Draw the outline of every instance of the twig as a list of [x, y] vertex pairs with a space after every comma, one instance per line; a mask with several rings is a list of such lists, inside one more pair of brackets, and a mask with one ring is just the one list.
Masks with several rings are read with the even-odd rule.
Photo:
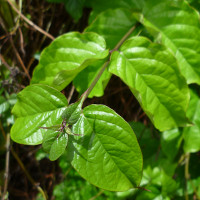
[[96, 193], [98, 194], [89, 199], [90, 200], [94, 200], [101, 195], [104, 191], [105, 190], [101, 190], [101, 191], [98, 192], [100, 193]]
[[108, 61], [104, 63], [103, 67], [102, 67], [97, 75], [91, 84], [89, 88], [85, 91], [81, 97], [82, 99], [83, 97], [83, 103], [88, 96], [94, 87], [101, 76], [108, 65], [109, 63], [109, 61]]
[[83, 103], [88, 96], [98, 81], [101, 76], [108, 65], [109, 65], [112, 52], [118, 50], [123, 43], [130, 35], [134, 30], [136, 28], [137, 24], [132, 27], [130, 29], [117, 44], [114, 48], [114, 49], [109, 52], [110, 54], [108, 61], [104, 63], [104, 64], [93, 81], [87, 90], [82, 94], [81, 98], [83, 98]]
[[[2, 125], [1, 120], [0, 121], [0, 129], [3, 135], [5, 140], [8, 141], [8, 137], [7, 139], [8, 136], [9, 137], [9, 144], [7, 141], [6, 143], [7, 145], [6, 146], [9, 151], [9, 148], [11, 152], [14, 157], [17, 161], [21, 168], [24, 172], [28, 179], [32, 184], [42, 195], [44, 199], [45, 200], [47, 200], [47, 198], [44, 191], [43, 190], [34, 180], [30, 175], [28, 171], [26, 169], [24, 165], [17, 154], [16, 153], [12, 147], [10, 149], [10, 138], [9, 133], [6, 138], [6, 136], [5, 132]], [[6, 161], [10, 162], [9, 161], [9, 160], [6, 155]], [[5, 192], [5, 188], [4, 186], [4, 190]], [[4, 185], [7, 184], [6, 182]], [[5, 165], [8, 166], [8, 164]], [[6, 174], [8, 174], [7, 172]]]
[[0, 121], [0, 129], [4, 138], [5, 142], [6, 140], [6, 134], [3, 128], [3, 126], [1, 120]]
[[136, 27], [139, 23], [135, 25], [123, 36], [123, 37], [114, 48], [112, 51], [115, 51], [119, 49], [119, 48], [124, 42], [131, 34], [135, 29]]
[[28, 179], [35, 188], [36, 186], [36, 188], [42, 195], [44, 199], [45, 200], [47, 200], [47, 198], [44, 191], [43, 190], [38, 184], [39, 183], [36, 183], [32, 177], [31, 177], [29, 173], [26, 169], [24, 165], [16, 153], [13, 148], [11, 148], [11, 152], [14, 157], [17, 161], [21, 168], [24, 172]]
[[8, 70], [11, 70], [11, 66], [9, 66], [7, 62], [5, 60], [2, 54], [0, 54], [0, 61], [5, 65]]
[[186, 153], [185, 160], [186, 158], [185, 162], [186, 160], [185, 167], [185, 178], [186, 182], [185, 191], [185, 200], [189, 200], [188, 192], [187, 187], [189, 179], [190, 179], [189, 168], [190, 154], [188, 153], [187, 155]]
[[7, 0], [7, 1], [9, 4], [13, 9], [13, 11], [14, 9], [16, 13], [17, 12], [20, 17], [35, 29], [45, 35], [49, 38], [53, 40], [55, 39], [52, 35], [46, 32], [42, 29], [27, 18], [12, 4], [10, 0]]
[[12, 37], [10, 37], [10, 41], [14, 51], [18, 60], [21, 65], [29, 80], [31, 79], [31, 78], [28, 71], [25, 66], [18, 52], [15, 47]]
[[2, 197], [2, 200], [4, 200], [7, 193], [8, 184], [9, 170], [10, 153], [10, 134], [7, 134], [6, 145], [6, 159], [5, 168], [5, 172], [4, 176], [5, 178], [4, 185], [4, 189]]
[[74, 85], [72, 85], [72, 87], [70, 91], [70, 93], [67, 99], [68, 100], [68, 104], [69, 103], [71, 99], [75, 89]]

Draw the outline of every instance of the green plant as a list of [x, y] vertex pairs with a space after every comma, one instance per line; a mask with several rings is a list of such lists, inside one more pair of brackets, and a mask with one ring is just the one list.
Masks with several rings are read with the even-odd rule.
[[[51, 161], [63, 154], [67, 145], [67, 153], [66, 158], [79, 173], [83, 177], [91, 183], [105, 190], [122, 191], [150, 184], [151, 194], [139, 193], [136, 199], [152, 199], [157, 198], [168, 199], [172, 196], [183, 196], [183, 191], [177, 192], [179, 187], [183, 185], [182, 180], [174, 181], [173, 176], [176, 170], [179, 175], [183, 172], [176, 169], [182, 160], [175, 162], [176, 155], [181, 151], [182, 159], [186, 161], [185, 175], [186, 181], [190, 181], [188, 168], [189, 164], [190, 153], [200, 151], [199, 113], [198, 111], [200, 75], [199, 65], [200, 61], [200, 32], [199, 13], [184, 0], [142, 1], [131, 0], [121, 1], [112, 0], [108, 1], [87, 0], [84, 5], [92, 8], [89, 25], [83, 33], [71, 32], [60, 36], [53, 41], [41, 54], [39, 63], [35, 69], [32, 77], [31, 84], [18, 94], [18, 101], [15, 105], [12, 112], [17, 118], [11, 130], [11, 136], [14, 141], [23, 144], [34, 145], [43, 143], [44, 148], [49, 153]], [[118, 76], [130, 89], [157, 130], [161, 132], [161, 143], [152, 140], [152, 148], [161, 145], [161, 152], [155, 164], [151, 155], [155, 155], [155, 150], [142, 149], [144, 156], [144, 167], [142, 183], [143, 158], [135, 133], [139, 135], [150, 131], [146, 128], [136, 123], [132, 127], [111, 109], [104, 105], [90, 105], [82, 109], [82, 105], [87, 97], [101, 96], [112, 75]], [[64, 95], [59, 92], [72, 82], [81, 95], [80, 99], [81, 104], [77, 103], [69, 105]], [[61, 131], [45, 130], [40, 127], [50, 127], [61, 124]], [[194, 176], [195, 185], [192, 190], [198, 198], [200, 189], [195, 186], [199, 179]], [[150, 132], [145, 140], [151, 143]], [[191, 194], [186, 190], [186, 198]], [[79, 105], [73, 109], [71, 109], [72, 105]], [[69, 124], [72, 130], [67, 129]], [[75, 120], [69, 120], [75, 116]], [[166, 165], [171, 166], [167, 170]]]

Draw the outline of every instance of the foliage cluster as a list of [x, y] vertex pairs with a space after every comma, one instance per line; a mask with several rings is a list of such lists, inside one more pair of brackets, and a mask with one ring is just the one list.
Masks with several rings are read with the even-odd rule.
[[[63, 34], [58, 37], [41, 52], [38, 65], [34, 69], [30, 85], [23, 89], [16, 97], [11, 95], [5, 100], [2, 96], [0, 110], [2, 114], [6, 113], [11, 104], [15, 103], [12, 112], [15, 117], [15, 122], [11, 129], [11, 139], [19, 144], [34, 145], [42, 144], [51, 161], [58, 159], [60, 166], [69, 179], [65, 180], [53, 190], [57, 199], [88, 199], [98, 193], [96, 199], [114, 199], [119, 198], [123, 199], [134, 198], [138, 200], [147, 199], [184, 199], [200, 198], [200, 175], [198, 171], [200, 144], [200, 113], [199, 109], [200, 95], [199, 91], [200, 79], [200, 20], [199, 15], [200, 1], [172, 0], [139, 0], [108, 0], [49, 0], [49, 2], [64, 3], [66, 9], [76, 22], [80, 19], [84, 7], [91, 8], [88, 27], [82, 33], [74, 31]], [[112, 76], [117, 76], [126, 84], [150, 120], [147, 125], [140, 122], [127, 122], [112, 109], [104, 105], [94, 104], [84, 107], [84, 103], [87, 97], [101, 97]], [[74, 104], [69, 105], [66, 97], [60, 92], [72, 83], [80, 97]], [[89, 182], [85, 183], [78, 175], [77, 172]], [[143, 191], [137, 189], [146, 188], [152, 192]], [[68, 171], [71, 166], [78, 172]], [[90, 183], [102, 189], [100, 190], [88, 183]], [[115, 192], [105, 192], [106, 190]]]

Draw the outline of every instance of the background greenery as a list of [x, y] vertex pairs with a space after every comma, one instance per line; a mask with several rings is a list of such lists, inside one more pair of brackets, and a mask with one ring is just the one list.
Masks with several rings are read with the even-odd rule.
[[[165, 0], [161, 2], [157, 0], [149, 1], [142, 1], [126, 0], [122, 1], [78, 0], [59, 0], [18, 2], [1, 0], [0, 14], [1, 18], [1, 66], [0, 114], [1, 118], [0, 125], [0, 175], [1, 195], [5, 197], [9, 195], [9, 199], [44, 199], [36, 186], [38, 182], [50, 199], [167, 199], [200, 199], [200, 173], [199, 169], [200, 159], [199, 153], [200, 149], [199, 93], [200, 75], [200, 26], [199, 22], [200, 0], [182, 1], [171, 1]], [[93, 51], [98, 61], [94, 62], [89, 56], [81, 59], [89, 59], [86, 64], [81, 65], [81, 69], [73, 71], [72, 76], [68, 77], [59, 75], [59, 85], [54, 80], [54, 76], [64, 68], [60, 64], [56, 71], [47, 69], [43, 66], [51, 64], [52, 60], [44, 58], [55, 55], [54, 60], [58, 58], [57, 63], [62, 56], [50, 50], [57, 46], [64, 44], [69, 37], [62, 34], [72, 31], [96, 32], [104, 38], [108, 49], [113, 49], [117, 43], [133, 25], [137, 25], [131, 36], [136, 36], [123, 44], [120, 49], [126, 57], [122, 57], [118, 52], [113, 53], [109, 70], [105, 71], [103, 75], [89, 97], [86, 104], [97, 103], [105, 104], [112, 108], [129, 122], [136, 135], [143, 154], [143, 178], [140, 186], [152, 191], [150, 192], [136, 189], [132, 189], [126, 192], [110, 192], [99, 189], [82, 179], [66, 160], [64, 154], [57, 162], [50, 162], [46, 153], [38, 146], [28, 147], [11, 142], [11, 148], [6, 148], [6, 144], [10, 143], [8, 136], [11, 127], [14, 123], [14, 118], [10, 111], [17, 100], [16, 94], [30, 83], [45, 83], [49, 85], [54, 85], [57, 89], [62, 90], [65, 96], [69, 97], [72, 90], [72, 102], [77, 100], [79, 95], [87, 89], [96, 75], [107, 54], [106, 50], [102, 52]], [[128, 69], [128, 74], [133, 74], [139, 70], [139, 78], [149, 73], [154, 75], [153, 81], [146, 85], [142, 85], [142, 82], [131, 82], [123, 72], [123, 68]], [[55, 37], [60, 36], [52, 44], [52, 39], [41, 33], [21, 19], [9, 2], [13, 5], [30, 20]], [[139, 94], [135, 91], [140, 91], [151, 86], [155, 93], [161, 91], [160, 100], [150, 107], [151, 98]], [[136, 48], [143, 49], [136, 54], [143, 60], [136, 65], [134, 60], [129, 60], [130, 55], [128, 51], [130, 42]], [[131, 64], [116, 70], [117, 60], [122, 58]], [[158, 114], [153, 107], [164, 105]], [[9, 166], [8, 178], [4, 178], [4, 173]], [[93, 38], [93, 40], [104, 46], [103, 41]], [[77, 33], [70, 33], [76, 35], [81, 40], [85, 39]], [[164, 62], [164, 73], [159, 61]], [[5, 180], [9, 180], [8, 187], [6, 187]], [[5, 156], [10, 152], [10, 160]], [[173, 112], [168, 114], [165, 108]], [[86, 68], [90, 62], [94, 64]], [[144, 65], [144, 59], [149, 61]], [[174, 83], [168, 85], [168, 80]], [[9, 165], [4, 165], [8, 159]], [[111, 77], [110, 72], [116, 75]], [[61, 80], [67, 80], [64, 84]], [[130, 65], [134, 67], [133, 71]], [[73, 80], [73, 84], [69, 83]]]

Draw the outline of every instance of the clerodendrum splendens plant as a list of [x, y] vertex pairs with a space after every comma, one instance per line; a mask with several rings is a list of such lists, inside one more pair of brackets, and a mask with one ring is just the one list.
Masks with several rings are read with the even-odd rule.
[[[11, 136], [14, 141], [23, 144], [31, 145], [42, 144], [44, 149], [49, 153], [50, 160], [55, 160], [61, 156], [66, 149], [67, 153], [66, 157], [79, 174], [91, 183], [103, 189], [114, 191], [124, 191], [135, 187], [139, 187], [142, 175], [143, 163], [142, 154], [136, 137], [130, 125], [110, 108], [104, 105], [92, 105], [82, 108], [83, 103], [87, 97], [102, 96], [105, 88], [113, 74], [119, 77], [130, 89], [151, 121], [158, 130], [163, 131], [179, 127], [185, 127], [183, 133], [188, 132], [184, 145], [185, 152], [194, 152], [200, 149], [199, 143], [191, 150], [188, 137], [192, 137], [188, 125], [195, 124], [193, 120], [193, 112], [186, 116], [191, 92], [191, 102], [199, 99], [195, 91], [189, 91], [188, 84], [194, 83], [200, 85], [200, 32], [199, 13], [192, 8], [186, 1], [180, 0], [153, 0], [149, 1], [145, 0], [117, 0], [103, 1], [97, 0], [91, 1], [87, 0], [86, 5], [93, 8], [90, 19], [90, 24], [83, 33], [73, 32], [62, 35], [54, 40], [41, 54], [40, 61], [33, 74], [31, 84], [18, 94], [18, 100], [13, 109], [13, 113], [17, 118], [11, 130]], [[60, 92], [72, 81], [77, 91], [82, 95], [78, 101], [73, 104], [69, 105], [64, 95]]]

